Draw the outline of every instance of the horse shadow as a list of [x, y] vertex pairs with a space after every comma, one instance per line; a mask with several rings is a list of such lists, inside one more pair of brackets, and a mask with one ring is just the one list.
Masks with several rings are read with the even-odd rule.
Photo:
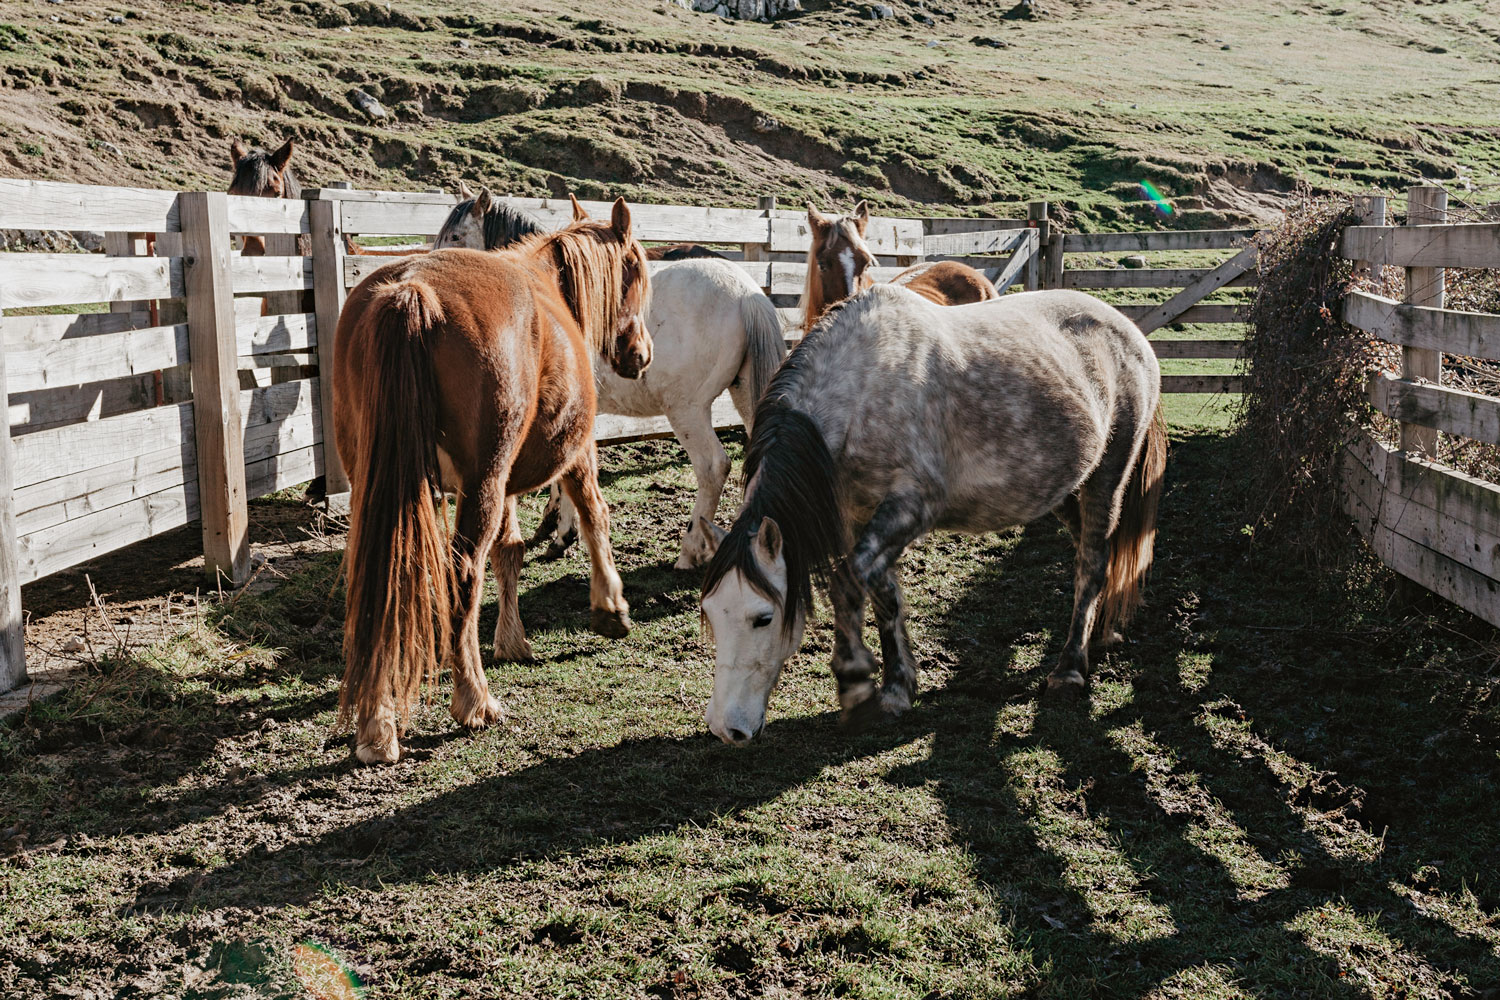
[[[975, 574], [963, 598], [940, 617], [945, 648], [961, 651], [943, 695], [947, 707], [928, 759], [892, 771], [887, 780], [936, 788], [956, 838], [976, 856], [975, 871], [1002, 904], [1038, 967], [1052, 970], [1043, 995], [1145, 997], [1208, 965], [1231, 968], [1236, 985], [1257, 995], [1372, 996], [1370, 990], [1332, 948], [1319, 948], [1297, 924], [1329, 908], [1353, 912], [1429, 965], [1435, 989], [1465, 996], [1463, 984], [1500, 983], [1500, 960], [1489, 942], [1413, 905], [1394, 885], [1414, 880], [1425, 861], [1452, 856], [1451, 832], [1418, 809], [1387, 815], [1381, 851], [1365, 859], [1335, 848], [1324, 822], [1354, 822], [1333, 801], [1325, 814], [1300, 808], [1336, 768], [1349, 783], [1410, 768], [1409, 747], [1376, 737], [1361, 748], [1375, 755], [1351, 776], [1343, 759], [1296, 746], [1315, 787], [1288, 782], [1282, 763], [1290, 738], [1328, 716], [1316, 698], [1289, 696], [1267, 681], [1264, 644], [1241, 642], [1243, 617], [1228, 644], [1209, 635], [1201, 617], [1233, 612], [1215, 588], [1225, 572], [1248, 572], [1268, 588], [1287, 581], [1280, 567], [1223, 566], [1223, 544], [1210, 544], [1213, 532], [1234, 529], [1169, 485], [1148, 607], [1131, 632], [1149, 636], [1095, 664], [1095, 683], [1110, 687], [1089, 704], [1038, 703], [1029, 725], [1002, 724], [1003, 700], [1028, 699], [1061, 648], [1061, 635], [1052, 636], [1044, 665], [1019, 683], [1003, 634], [975, 644], [969, 623], [1025, 593], [1033, 598], [1008, 627], [1016, 633], [1041, 621], [1063, 622], [1064, 608], [1047, 578], [1071, 563], [1072, 543], [1048, 526], [1032, 526], [998, 571]], [[1190, 438], [1175, 444], [1176, 476], [1212, 477], [1223, 460], [1222, 440]], [[1500, 853], [1499, 810], [1492, 802], [1476, 820], [1471, 860]], [[1104, 857], [1123, 886], [1112, 891], [1089, 872]], [[1397, 711], [1422, 714], [1426, 710], [1394, 695], [1383, 700]], [[1238, 743], [1215, 732], [1219, 726], [1251, 734]], [[1268, 602], [1250, 615], [1285, 613], [1285, 604]], [[1199, 660], [1189, 673], [1180, 662], [1185, 645]], [[1285, 877], [1263, 875], [1280, 866]]]

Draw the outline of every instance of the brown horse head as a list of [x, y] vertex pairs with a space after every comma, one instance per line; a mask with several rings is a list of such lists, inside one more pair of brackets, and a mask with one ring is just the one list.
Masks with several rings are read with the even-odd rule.
[[651, 363], [652, 342], [643, 320], [649, 300], [649, 277], [646, 252], [633, 233], [631, 214], [623, 198], [614, 201], [610, 224], [593, 222], [576, 198], [571, 197], [575, 221], [566, 228], [540, 240], [550, 246], [567, 303], [587, 337], [607, 363], [623, 378], [638, 378]]
[[[294, 140], [290, 139], [272, 153], [262, 148], [249, 148], [237, 138], [231, 142], [231, 159], [233, 176], [228, 194], [241, 196], [281, 198], [301, 198], [301, 188], [289, 165], [294, 149]], [[265, 254], [264, 237], [248, 235], [244, 237], [243, 255], [258, 256]]]
[[802, 302], [804, 331], [809, 331], [830, 305], [845, 300], [873, 283], [873, 277], [866, 272], [877, 262], [863, 240], [868, 225], [869, 211], [866, 201], [860, 201], [850, 216], [827, 216], [808, 204], [808, 220], [811, 238], [807, 262], [807, 280]]

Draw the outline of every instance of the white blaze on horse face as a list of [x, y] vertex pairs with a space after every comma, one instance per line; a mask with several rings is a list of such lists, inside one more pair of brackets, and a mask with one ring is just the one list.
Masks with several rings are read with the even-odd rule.
[[[748, 744], [764, 726], [768, 702], [784, 664], [801, 643], [805, 618], [800, 612], [789, 633], [784, 627], [780, 605], [750, 587], [739, 570], [731, 570], [702, 601], [702, 607], [711, 627], [715, 645], [714, 691], [704, 713], [711, 732], [725, 742], [736, 746]], [[781, 595], [786, 591], [785, 560], [778, 556], [773, 566], [763, 566], [770, 581]]]
[[839, 252], [838, 257], [843, 269], [845, 278], [845, 298], [852, 297], [858, 290], [856, 282], [854, 254], [853, 247], [846, 247]]

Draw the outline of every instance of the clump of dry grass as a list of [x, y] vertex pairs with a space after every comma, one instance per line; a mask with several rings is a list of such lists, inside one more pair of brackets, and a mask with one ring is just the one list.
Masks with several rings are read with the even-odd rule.
[[1342, 449], [1360, 425], [1369, 422], [1373, 413], [1366, 396], [1367, 372], [1389, 364], [1393, 350], [1341, 320], [1341, 299], [1357, 282], [1354, 264], [1339, 255], [1342, 230], [1356, 220], [1347, 203], [1307, 199], [1289, 211], [1283, 224], [1258, 236], [1260, 282], [1252, 308], [1246, 350], [1246, 371], [1249, 387], [1237, 420], [1248, 458], [1250, 530], [1319, 562], [1345, 551], [1349, 523], [1343, 513], [1337, 476]]

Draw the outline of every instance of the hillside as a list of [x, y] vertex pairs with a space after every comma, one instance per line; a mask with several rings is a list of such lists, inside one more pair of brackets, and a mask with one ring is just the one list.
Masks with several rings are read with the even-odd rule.
[[[52, 179], [162, 186], [226, 186], [230, 137], [270, 142], [294, 135], [302, 181], [420, 189], [479, 179], [511, 193], [618, 193], [661, 200], [748, 204], [758, 193], [839, 202], [866, 195], [884, 209], [935, 214], [1013, 210], [1016, 202], [1045, 197], [1072, 210], [1076, 227], [1118, 227], [1152, 220], [1136, 186], [1149, 177], [1181, 208], [1176, 226], [1220, 225], [1263, 215], [1298, 186], [1357, 191], [1437, 178], [1481, 205], [1500, 197], [1500, 10], [1485, 0], [1373, 0], [1356, 4], [1199, 0], [1040, 0], [1026, 16], [1009, 2], [891, 2], [889, 18], [874, 18], [871, 4], [807, 1], [807, 11], [770, 24], [730, 21], [656, 0], [480, 2], [139, 2], [128, 7], [91, 0], [10, 1], [0, 7], [0, 173]], [[355, 87], [380, 100], [386, 117], [373, 118], [350, 102]]]

